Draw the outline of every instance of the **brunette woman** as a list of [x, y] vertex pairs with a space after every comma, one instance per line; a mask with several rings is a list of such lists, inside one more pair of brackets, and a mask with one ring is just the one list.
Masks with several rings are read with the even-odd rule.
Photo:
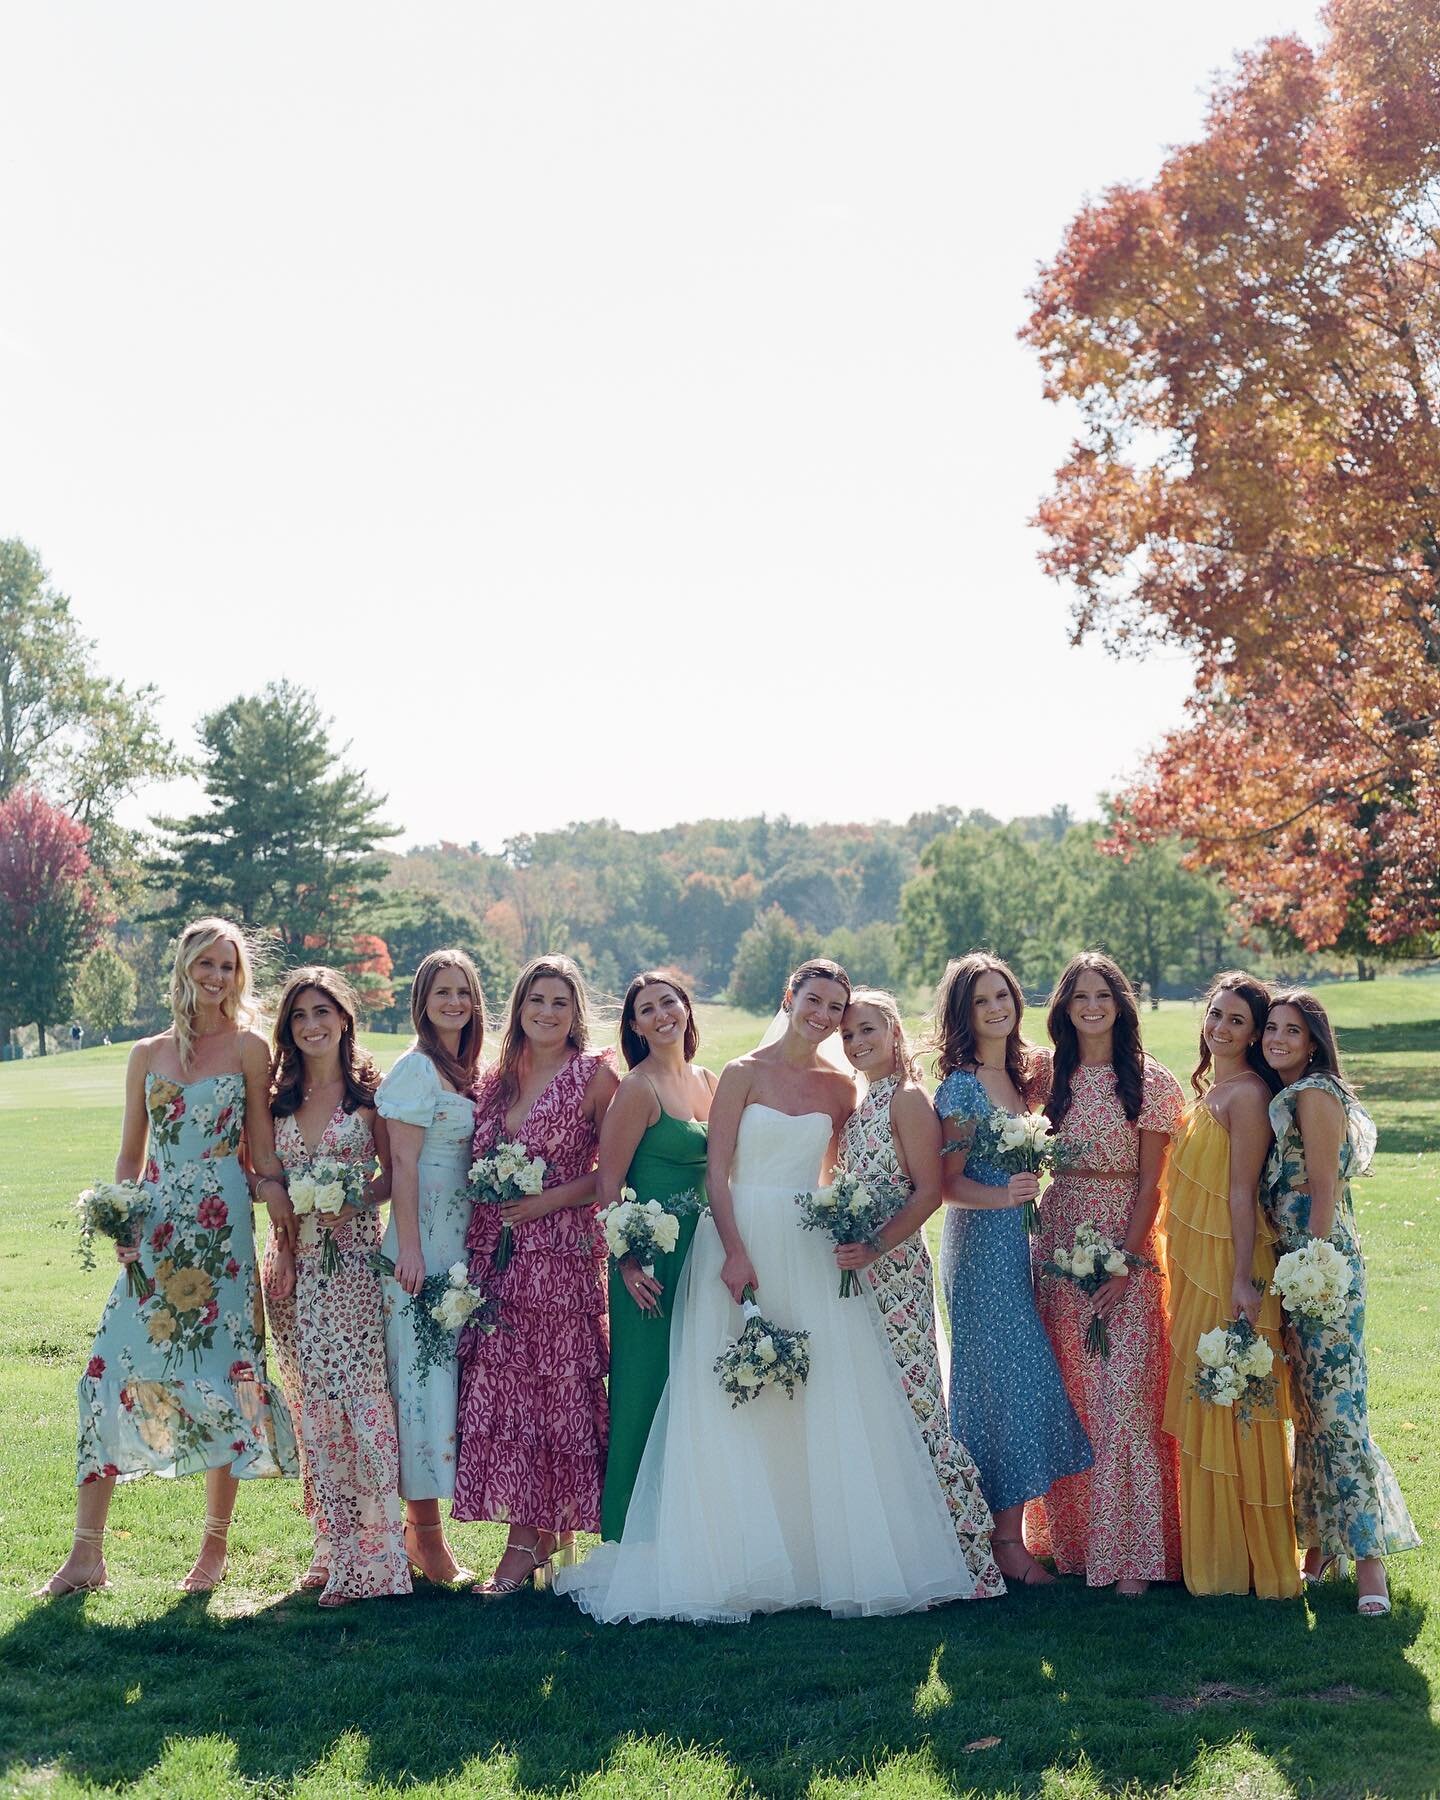
[[[1167, 1151], [1184, 1109], [1175, 1077], [1142, 1050], [1135, 996], [1121, 969], [1106, 955], [1088, 951], [1071, 960], [1057, 983], [1049, 1006], [1048, 1027], [1054, 1049], [1047, 1111], [1060, 1143], [1062, 1166], [1042, 1199], [1035, 1255], [1040, 1264], [1072, 1246], [1078, 1226], [1087, 1222], [1119, 1247], [1152, 1264], [1112, 1276], [1091, 1298], [1072, 1283], [1047, 1274], [1039, 1280], [1039, 1305], [1069, 1393], [1094, 1448], [1093, 1469], [1056, 1483], [1043, 1509], [1056, 1564], [1064, 1572], [1083, 1572], [1089, 1586], [1114, 1585], [1121, 1594], [1141, 1596], [1153, 1580], [1178, 1580], [1181, 1574], [1177, 1446], [1163, 1431], [1164, 1398], [1170, 1363], [1165, 1287], [1156, 1219]], [[1108, 1358], [1088, 1355], [1084, 1347], [1089, 1321], [1096, 1312], [1107, 1320], [1111, 1346]]]
[[[618, 1202], [622, 1186], [631, 1188], [640, 1201], [666, 1202], [686, 1192], [704, 1201], [708, 1114], [717, 1077], [693, 1063], [699, 1040], [689, 994], [677, 978], [659, 971], [636, 975], [624, 995], [619, 1030], [621, 1052], [630, 1072], [620, 1082], [600, 1132], [597, 1192], [602, 1206]], [[697, 1223], [698, 1210], [682, 1215], [676, 1249], [655, 1256], [653, 1278], [630, 1255], [611, 1264], [609, 1279], [610, 1363], [609, 1389], [610, 1431], [601, 1509], [601, 1537], [612, 1541], [621, 1538], [634, 1480], [668, 1372], [673, 1302]]]
[[995, 1112], [1025, 1115], [1043, 1094], [1043, 1067], [1020, 1032], [1025, 1000], [1008, 965], [982, 952], [950, 962], [937, 991], [934, 1009], [941, 1085], [933, 1106], [943, 1124], [947, 1150], [942, 1163], [946, 1212], [941, 1243], [941, 1272], [951, 1320], [950, 1419], [952, 1432], [974, 1459], [996, 1524], [992, 1540], [998, 1565], [1010, 1581], [1039, 1586], [1054, 1580], [1026, 1548], [1022, 1529], [1026, 1502], [1044, 1495], [1055, 1481], [1091, 1466], [1091, 1446], [1069, 1399], [1036, 1306], [1022, 1207], [1039, 1191], [1035, 1174], [1009, 1174], [988, 1156], [978, 1128]]
[[[1286, 1423], [1289, 1411], [1279, 1300], [1270, 1287], [1275, 1265], [1274, 1236], [1260, 1209], [1257, 1187], [1271, 1143], [1267, 1106], [1279, 1082], [1264, 1060], [1260, 1042], [1271, 998], [1266, 984], [1238, 970], [1218, 975], [1205, 999], [1199, 1060], [1190, 1081], [1196, 1096], [1168, 1162], [1163, 1222], [1168, 1264], [1171, 1359], [1164, 1415], [1165, 1430], [1179, 1443], [1182, 1558], [1186, 1586], [1195, 1594], [1237, 1593], [1290, 1598], [1300, 1591]], [[1194, 1392], [1199, 1337], [1243, 1317], [1272, 1348], [1274, 1400], [1253, 1404], [1242, 1422], [1231, 1409], [1204, 1403]]]
[[239, 1480], [298, 1473], [290, 1416], [265, 1373], [250, 1189], [241, 1160], [242, 1141], [282, 1220], [289, 1209], [281, 1166], [274, 1152], [269, 1105], [269, 1047], [257, 1030], [250, 945], [238, 925], [208, 917], [188, 925], [179, 940], [170, 988], [172, 1024], [163, 1034], [136, 1042], [127, 1064], [125, 1114], [114, 1180], [143, 1182], [150, 1204], [137, 1247], [116, 1246], [120, 1263], [138, 1262], [153, 1292], [142, 1302], [131, 1294], [123, 1271], [109, 1296], [79, 1390], [78, 1499], [74, 1542], [66, 1561], [40, 1592], [55, 1595], [109, 1586], [103, 1549], [104, 1529], [115, 1484], [148, 1473], [205, 1476], [206, 1516], [199, 1554], [180, 1586], [190, 1593], [207, 1592], [225, 1577], [228, 1530]]
[[[300, 1587], [319, 1589], [322, 1608], [412, 1591], [399, 1496], [399, 1456], [393, 1404], [388, 1387], [381, 1285], [372, 1263], [381, 1238], [377, 1206], [388, 1192], [388, 1178], [367, 1183], [365, 1203], [322, 1221], [310, 1213], [300, 1222], [296, 1250], [276, 1233], [266, 1251], [265, 1283], [279, 1366], [298, 1436], [305, 1509], [314, 1533], [314, 1552]], [[290, 1180], [325, 1162], [371, 1174], [377, 1155], [388, 1166], [388, 1137], [374, 1106], [380, 1073], [356, 1041], [356, 998], [346, 979], [335, 970], [317, 965], [293, 971], [280, 995], [273, 1032], [274, 1068], [271, 1105], [277, 1152]]]
[[1274, 995], [1264, 1028], [1263, 1052], [1282, 1085], [1268, 1109], [1275, 1140], [1265, 1172], [1265, 1207], [1282, 1255], [1319, 1238], [1342, 1253], [1350, 1269], [1348, 1308], [1338, 1324], [1284, 1314], [1284, 1338], [1292, 1372], [1295, 1413], [1295, 1515], [1306, 1581], [1317, 1581], [1348, 1558], [1356, 1562], [1359, 1613], [1371, 1618], [1391, 1611], [1383, 1556], [1419, 1547], [1420, 1541], [1390, 1466], [1369, 1433], [1365, 1350], [1366, 1272], [1356, 1225], [1350, 1180], [1368, 1173], [1376, 1145], [1375, 1127], [1345, 1078], [1333, 1029], [1321, 1003], [1306, 990], [1290, 989]]
[[466, 1189], [474, 1115], [474, 1093], [485, 1028], [483, 995], [475, 965], [463, 951], [449, 948], [430, 953], [419, 965], [410, 990], [416, 1041], [397, 1061], [380, 1086], [375, 1105], [388, 1130], [391, 1166], [391, 1215], [383, 1247], [396, 1272], [384, 1282], [385, 1332], [389, 1383], [396, 1407], [400, 1452], [400, 1491], [406, 1502], [406, 1549], [415, 1571], [439, 1583], [470, 1579], [457, 1563], [444, 1535], [438, 1503], [454, 1493], [458, 1370], [454, 1358], [438, 1366], [420, 1357], [412, 1301], [428, 1276], [438, 1275], [463, 1256], [471, 1205]]
[[[515, 1142], [546, 1162], [543, 1191], [503, 1206], [476, 1206], [467, 1237], [471, 1279], [497, 1295], [504, 1328], [489, 1334], [462, 1331], [455, 1518], [508, 1522], [508, 1544], [491, 1578], [478, 1591], [485, 1600], [511, 1595], [547, 1567], [563, 1534], [598, 1530], [608, 1424], [604, 1379], [608, 1363], [604, 1237], [596, 1225], [596, 1157], [601, 1123], [619, 1085], [608, 1052], [589, 1051], [589, 1000], [580, 970], [569, 957], [557, 954], [535, 958], [521, 973], [513, 991], [498, 1063], [481, 1081], [475, 1109], [474, 1157], [486, 1157], [500, 1141]], [[500, 1230], [507, 1223], [513, 1232], [513, 1252], [503, 1271], [492, 1269]]]

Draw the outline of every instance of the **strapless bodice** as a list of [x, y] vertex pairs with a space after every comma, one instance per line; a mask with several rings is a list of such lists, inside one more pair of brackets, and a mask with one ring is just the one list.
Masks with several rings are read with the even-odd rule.
[[783, 1190], [792, 1193], [815, 1187], [820, 1167], [834, 1128], [829, 1113], [816, 1112], [793, 1116], [753, 1101], [742, 1113], [730, 1177], [731, 1186]]

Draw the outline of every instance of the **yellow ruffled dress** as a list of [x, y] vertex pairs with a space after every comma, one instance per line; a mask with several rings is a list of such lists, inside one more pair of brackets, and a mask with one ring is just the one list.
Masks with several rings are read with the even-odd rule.
[[1230, 1322], [1234, 1259], [1229, 1200], [1230, 1136], [1202, 1101], [1190, 1108], [1169, 1159], [1164, 1227], [1169, 1267], [1171, 1359], [1163, 1422], [1165, 1431], [1178, 1440], [1181, 1453], [1181, 1530], [1184, 1580], [1193, 1594], [1254, 1593], [1263, 1597], [1294, 1597], [1301, 1589], [1291, 1492], [1291, 1459], [1285, 1423], [1290, 1411], [1278, 1296], [1268, 1290], [1275, 1266], [1274, 1235], [1255, 1199], [1256, 1227], [1252, 1275], [1265, 1285], [1258, 1329], [1275, 1352], [1276, 1400], [1268, 1407], [1255, 1406], [1247, 1425], [1231, 1409], [1201, 1402], [1192, 1392], [1198, 1339], [1207, 1331]]

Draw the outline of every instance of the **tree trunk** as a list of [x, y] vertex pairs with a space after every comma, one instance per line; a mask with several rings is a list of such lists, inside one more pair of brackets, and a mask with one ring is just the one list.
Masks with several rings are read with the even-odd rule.
[[48, 1050], [45, 1024], [41, 1021], [36, 1021], [38, 1036], [38, 1054], [43, 1057], [48, 1054]]

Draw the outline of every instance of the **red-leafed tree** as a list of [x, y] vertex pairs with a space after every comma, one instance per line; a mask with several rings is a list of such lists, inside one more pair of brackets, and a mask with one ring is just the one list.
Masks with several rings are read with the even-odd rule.
[[395, 1001], [392, 980], [394, 965], [385, 939], [370, 933], [342, 933], [330, 941], [312, 934], [304, 937], [304, 949], [327, 959], [347, 976], [354, 990], [362, 1012], [366, 1015], [387, 1009]]
[[1078, 216], [1038, 286], [1025, 335], [1041, 354], [1049, 396], [1077, 404], [1084, 429], [1039, 514], [1049, 570], [1079, 590], [1073, 628], [1128, 651], [1162, 640], [1191, 652], [1197, 673], [1186, 725], [1166, 739], [1123, 806], [1122, 832], [1187, 838], [1198, 860], [1217, 866], [1248, 916], [1318, 947], [1356, 940], [1394, 948], [1440, 929], [1440, 27], [1432, 0], [1330, 0], [1323, 48], [1276, 38], [1247, 55], [1214, 97], [1202, 140], [1174, 152], [1149, 186], [1115, 188]]
[[69, 1012], [71, 979], [81, 959], [98, 939], [103, 920], [92, 883], [87, 828], [50, 803], [35, 787], [16, 787], [0, 803], [0, 1019], [37, 1025], [40, 1054], [47, 1054], [46, 1026]]

